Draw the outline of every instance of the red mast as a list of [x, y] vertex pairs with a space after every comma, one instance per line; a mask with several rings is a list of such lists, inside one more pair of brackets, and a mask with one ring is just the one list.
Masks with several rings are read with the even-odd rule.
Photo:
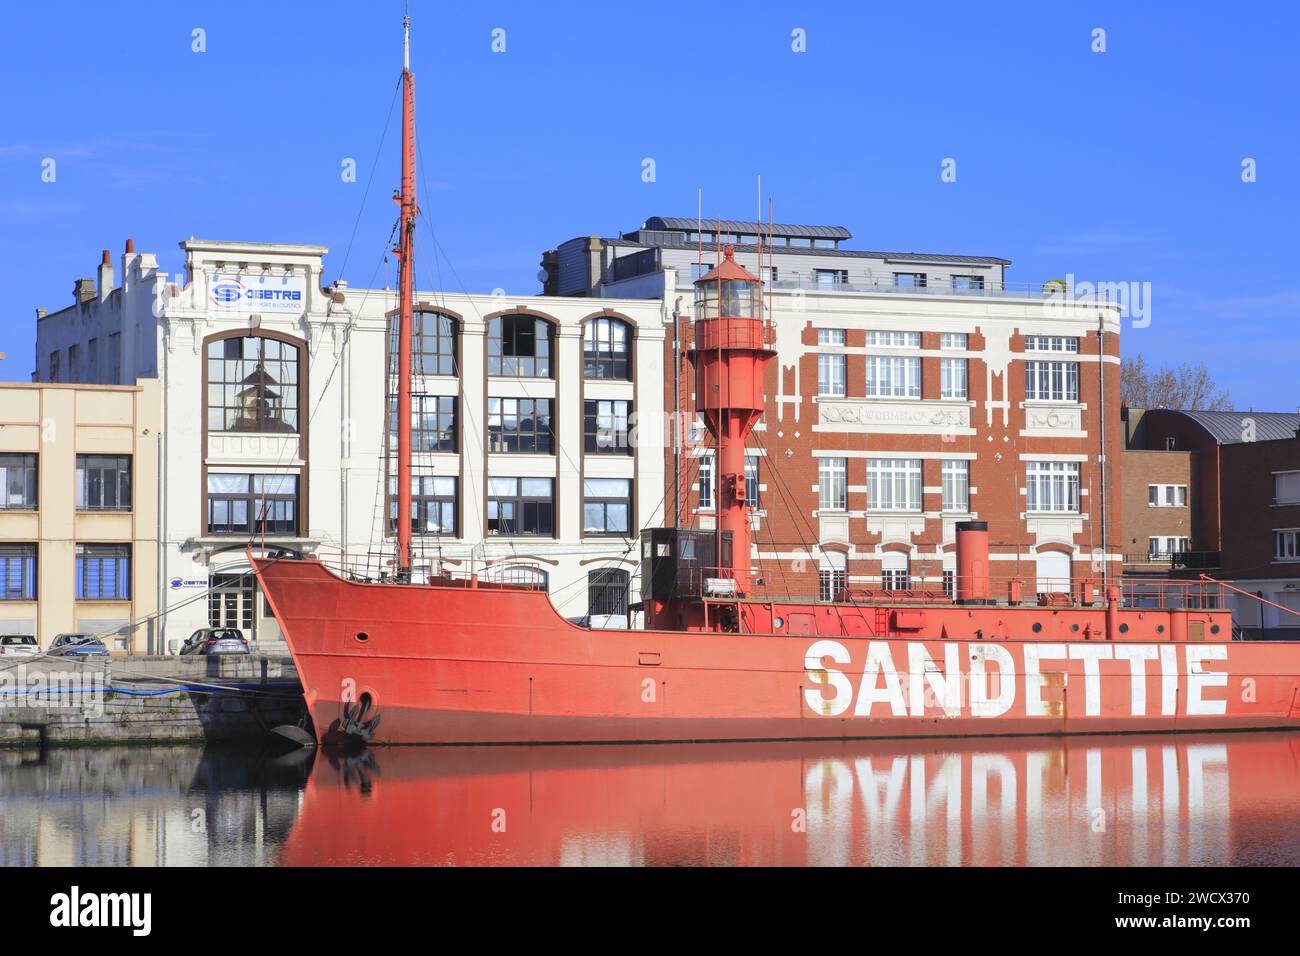
[[397, 570], [399, 578], [409, 578], [412, 565], [411, 415], [411, 373], [413, 302], [413, 247], [417, 216], [415, 174], [415, 130], [414, 77], [409, 65], [409, 16], [404, 18], [403, 110], [401, 192], [396, 198], [400, 206], [399, 244], [396, 250], [399, 262], [399, 317], [397, 429], [398, 440], [397, 493]]
[[768, 326], [762, 321], [761, 281], [734, 261], [733, 247], [726, 246], [722, 263], [695, 282], [696, 318], [692, 361], [696, 370], [696, 405], [715, 440], [717, 451], [717, 530], [732, 532], [732, 554], [729, 561], [719, 553], [719, 577], [732, 570], [739, 594], [748, 593], [750, 568], [750, 529], [746, 506], [745, 469], [745, 439], [763, 414], [765, 403], [765, 372], [775, 352], [768, 346], [772, 339]]

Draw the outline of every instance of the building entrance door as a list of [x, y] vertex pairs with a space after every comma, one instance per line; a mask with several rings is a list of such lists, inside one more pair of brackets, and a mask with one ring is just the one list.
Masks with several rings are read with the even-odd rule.
[[240, 629], [248, 640], [256, 639], [256, 588], [253, 574], [226, 573], [212, 575], [209, 596], [209, 627], [232, 627]]

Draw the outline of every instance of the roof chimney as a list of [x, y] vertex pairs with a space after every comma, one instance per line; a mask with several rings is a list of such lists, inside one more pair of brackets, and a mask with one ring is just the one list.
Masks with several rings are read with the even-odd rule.
[[95, 279], [91, 278], [83, 278], [75, 281], [73, 293], [74, 295], [74, 303], [79, 305], [96, 297], [95, 283]]
[[47, 310], [42, 308], [38, 308], [34, 311], [36, 312], [36, 317], [38, 321], [43, 318], [48, 314]]
[[114, 271], [111, 263], [109, 250], [105, 249], [102, 253], [102, 260], [98, 270], [98, 278], [99, 300], [103, 301], [113, 289], [114, 281]]
[[133, 239], [127, 238], [125, 246], [125, 254], [130, 255], [134, 253], [134, 248]]

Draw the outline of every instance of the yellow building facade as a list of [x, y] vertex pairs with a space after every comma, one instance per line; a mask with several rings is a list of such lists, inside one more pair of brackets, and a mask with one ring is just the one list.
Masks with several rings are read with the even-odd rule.
[[154, 651], [159, 594], [158, 555], [158, 455], [160, 396], [157, 379], [140, 379], [135, 386], [121, 386], [0, 382], [0, 634], [31, 634], [46, 648], [61, 633], [97, 634], [113, 654], [142, 654]]

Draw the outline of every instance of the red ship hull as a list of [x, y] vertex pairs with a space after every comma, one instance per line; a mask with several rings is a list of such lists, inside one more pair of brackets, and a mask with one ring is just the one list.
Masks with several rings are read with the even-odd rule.
[[888, 609], [758, 604], [775, 618], [807, 612], [807, 634], [715, 633], [585, 629], [560, 618], [544, 593], [508, 587], [357, 583], [340, 578], [315, 560], [253, 558], [259, 581], [293, 654], [319, 738], [338, 733], [347, 711], [363, 701], [366, 718], [380, 717], [371, 744], [418, 744], [719, 741], [1192, 731], [1300, 727], [1300, 643], [1174, 640], [1191, 623], [1196, 633], [1231, 633], [1228, 611], [1119, 610], [1123, 640], [1107, 641], [1096, 624], [1103, 611], [1087, 608], [945, 606], [908, 610], [906, 619]]

